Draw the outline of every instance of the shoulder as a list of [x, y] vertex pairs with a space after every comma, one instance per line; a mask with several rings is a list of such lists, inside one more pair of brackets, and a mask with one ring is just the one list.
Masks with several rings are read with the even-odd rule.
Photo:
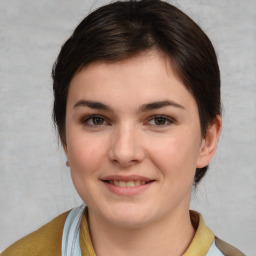
[[4, 251], [2, 252], [1, 256], [18, 256], [16, 255], [23, 256], [44, 256], [42, 255], [54, 256], [61, 255], [61, 250], [62, 234], [65, 221], [69, 212], [65, 212], [54, 219], [48, 223], [32, 233], [19, 240], [13, 244]]
[[[183, 255], [194, 255], [221, 256], [246, 256], [243, 253], [233, 246], [225, 242], [214, 235], [214, 234], [204, 222], [203, 218], [201, 214], [195, 211], [190, 211], [190, 214], [191, 222], [194, 227], [196, 231], [195, 235], [189, 247], [187, 252], [190, 252], [186, 254]], [[194, 252], [198, 252], [195, 255]]]
[[233, 246], [216, 237], [215, 236], [215, 241], [216, 247], [224, 254], [222, 255], [229, 256], [245, 256], [245, 254], [244, 254], [236, 248]]

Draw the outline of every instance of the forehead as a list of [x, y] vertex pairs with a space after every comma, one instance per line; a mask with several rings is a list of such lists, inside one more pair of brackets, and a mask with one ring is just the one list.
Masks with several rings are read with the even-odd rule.
[[169, 57], [158, 51], [151, 51], [142, 53], [133, 57], [115, 62], [108, 62], [100, 61], [94, 62], [84, 68], [73, 77], [70, 86], [68, 99], [74, 101], [81, 97], [92, 98], [95, 100], [103, 100], [107, 101], [111, 98], [112, 100], [121, 99], [128, 105], [127, 99], [134, 104], [137, 102], [148, 101], [155, 101], [166, 98], [180, 100], [184, 100], [183, 98], [189, 98], [193, 97], [179, 78]]
[[[164, 73], [172, 75], [170, 76], [175, 76], [176, 79], [181, 81], [180, 77], [177, 71], [176, 66], [172, 59], [167, 54], [156, 48], [151, 49], [147, 50], [137, 53], [137, 54], [116, 60], [112, 60], [104, 59], [90, 62], [90, 63], [83, 66], [76, 71], [71, 80], [71, 83], [77, 75], [84, 72], [93, 74], [100, 74], [108, 68], [110, 71], [110, 69], [118, 75], [120, 68], [128, 70], [130, 69], [132, 73], [133, 71], [134, 77], [139, 74], [134, 72], [134, 67], [138, 67], [141, 69], [137, 70], [143, 75], [142, 71], [145, 71], [148, 65], [158, 64], [159, 69], [156, 69], [156, 65], [151, 67], [151, 71], [155, 70], [159, 71], [160, 68], [162, 72], [158, 72], [159, 76]], [[145, 67], [142, 69], [140, 68]]]

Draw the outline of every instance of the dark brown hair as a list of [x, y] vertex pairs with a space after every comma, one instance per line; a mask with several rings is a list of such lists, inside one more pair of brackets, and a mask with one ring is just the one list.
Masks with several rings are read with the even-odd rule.
[[[139, 1], [132, 0], [128, 1], [119, 1], [103, 6], [90, 14], [79, 24], [70, 38], [66, 41], [61, 50], [52, 71], [54, 96], [53, 118], [58, 130], [63, 145], [65, 145], [65, 128], [66, 106], [69, 85], [75, 73], [90, 63], [97, 61], [102, 61], [113, 62], [129, 58], [147, 50], [156, 49], [170, 57], [178, 75], [186, 87], [192, 94], [196, 100], [199, 112], [202, 136], [206, 135], [207, 127], [215, 120], [216, 116], [221, 114], [220, 87], [220, 74], [216, 55], [213, 47], [209, 39], [199, 26], [184, 13], [170, 4], [159, 0], [143, 0]], [[207, 166], [196, 170], [194, 181], [195, 185], [199, 182], [206, 172]]]

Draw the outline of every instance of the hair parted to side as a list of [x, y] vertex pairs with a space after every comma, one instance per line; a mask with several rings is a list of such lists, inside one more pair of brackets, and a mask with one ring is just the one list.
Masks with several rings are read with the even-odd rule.
[[[196, 23], [185, 14], [177, 8], [166, 2], [159, 0], [132, 0], [128, 1], [118, 1], [104, 6], [89, 14], [77, 27], [71, 36], [63, 45], [52, 71], [54, 96], [53, 118], [58, 130], [62, 144], [65, 145], [65, 127], [66, 107], [69, 85], [75, 73], [91, 63], [97, 61], [115, 62], [132, 57], [142, 52], [154, 49], [161, 51], [171, 59], [178, 76], [196, 100], [199, 112], [202, 136], [206, 135], [207, 128], [215, 119], [217, 115], [221, 115], [220, 82], [220, 74], [216, 55], [213, 47], [208, 37]], [[194, 184], [196, 185], [206, 173], [208, 166], [196, 170]]]

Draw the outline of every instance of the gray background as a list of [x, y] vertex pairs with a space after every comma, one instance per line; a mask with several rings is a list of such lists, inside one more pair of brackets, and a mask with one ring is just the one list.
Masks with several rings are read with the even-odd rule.
[[[65, 158], [60, 147], [51, 121], [52, 87], [50, 74], [52, 65], [62, 44], [82, 18], [89, 12], [107, 1], [83, 0], [64, 1], [60, 0], [0, 0], [0, 208], [0, 251], [17, 239], [32, 231], [62, 212], [79, 204], [80, 200], [75, 191], [70, 179], [69, 171], [65, 166]], [[224, 125], [217, 153], [207, 176], [194, 193], [191, 208], [201, 211], [207, 223], [218, 236], [240, 248], [248, 255], [255, 255], [256, 213], [256, 102], [256, 0], [179, 0], [174, 3], [193, 18], [202, 27], [212, 40], [217, 52], [222, 73], [222, 92], [224, 107]]]

